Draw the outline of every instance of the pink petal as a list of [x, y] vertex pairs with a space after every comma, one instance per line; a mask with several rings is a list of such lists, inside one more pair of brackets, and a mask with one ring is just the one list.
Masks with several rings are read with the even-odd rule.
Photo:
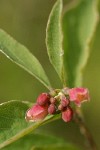
[[67, 107], [65, 111], [62, 111], [62, 119], [66, 122], [72, 121], [71, 120], [73, 116], [73, 109], [72, 111], [71, 107]]
[[70, 101], [75, 101], [77, 99], [77, 95], [76, 88], [71, 88], [73, 89], [69, 89], [69, 93]]
[[90, 99], [89, 92], [87, 88], [71, 88], [73, 89], [69, 89], [69, 93], [70, 101], [74, 101], [78, 106], [80, 106], [82, 102], [87, 101]]
[[56, 106], [54, 104], [50, 104], [48, 108], [48, 113], [51, 114], [55, 114], [56, 112]]
[[48, 112], [48, 106], [43, 107], [45, 106], [41, 106], [37, 104], [36, 104], [26, 112], [26, 117], [25, 117], [27, 121], [37, 121], [42, 120], [47, 116]]
[[48, 94], [49, 93], [42, 93], [38, 96], [37, 101], [37, 103], [42, 106], [46, 105], [49, 101], [50, 97]]

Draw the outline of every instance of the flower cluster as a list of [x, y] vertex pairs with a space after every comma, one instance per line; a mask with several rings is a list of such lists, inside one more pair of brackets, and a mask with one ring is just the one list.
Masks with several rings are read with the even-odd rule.
[[71, 102], [74, 102], [77, 106], [81, 106], [81, 103], [85, 101], [87, 101], [91, 98], [89, 98], [89, 94], [88, 89], [84, 88], [72, 88], [70, 89], [66, 87], [67, 88], [61, 89], [63, 90], [58, 89], [54, 90], [49, 93], [43, 93], [39, 95], [37, 99], [36, 104], [35, 104], [26, 112], [26, 116], [25, 117], [27, 121], [36, 121], [43, 120], [48, 114], [53, 115], [61, 112], [62, 118], [65, 122], [69, 122], [72, 119], [73, 115], [73, 111], [71, 107]]

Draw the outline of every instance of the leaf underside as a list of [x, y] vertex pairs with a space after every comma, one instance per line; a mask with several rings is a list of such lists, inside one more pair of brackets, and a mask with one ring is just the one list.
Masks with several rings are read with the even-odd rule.
[[62, 47], [62, 38], [63, 40], [62, 31], [61, 19], [62, 15], [62, 0], [57, 0], [57, 1], [54, 6], [50, 14], [47, 25], [46, 34], [46, 42], [47, 50], [51, 64], [53, 65], [61, 80], [63, 80], [63, 52], [64, 54]]
[[68, 85], [69, 87], [78, 86], [82, 86], [82, 78], [83, 70], [87, 62], [89, 55], [89, 45], [92, 37], [96, 28], [97, 20], [98, 20], [97, 5], [97, 0], [81, 0], [78, 6], [65, 13], [63, 20], [64, 41], [64, 48], [65, 52], [64, 59], [65, 69], [67, 73]]

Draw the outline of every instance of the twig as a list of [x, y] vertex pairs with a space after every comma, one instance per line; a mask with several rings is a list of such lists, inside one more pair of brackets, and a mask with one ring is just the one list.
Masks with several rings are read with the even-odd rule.
[[80, 108], [76, 108], [75, 117], [76, 118], [74, 118], [76, 123], [79, 125], [81, 134], [83, 134], [86, 139], [88, 143], [90, 148], [92, 149], [90, 150], [97, 150], [97, 147], [95, 142], [89, 130], [86, 126], [84, 122], [84, 121], [81, 110]]

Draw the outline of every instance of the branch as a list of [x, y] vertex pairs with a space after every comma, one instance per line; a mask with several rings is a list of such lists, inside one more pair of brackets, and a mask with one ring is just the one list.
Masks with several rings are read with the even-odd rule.
[[95, 142], [89, 130], [86, 126], [84, 122], [83, 115], [82, 117], [82, 112], [80, 108], [76, 108], [75, 116], [74, 119], [75, 121], [79, 126], [81, 134], [83, 134], [87, 141], [89, 146], [91, 149], [92, 150], [97, 150], [97, 147]]

